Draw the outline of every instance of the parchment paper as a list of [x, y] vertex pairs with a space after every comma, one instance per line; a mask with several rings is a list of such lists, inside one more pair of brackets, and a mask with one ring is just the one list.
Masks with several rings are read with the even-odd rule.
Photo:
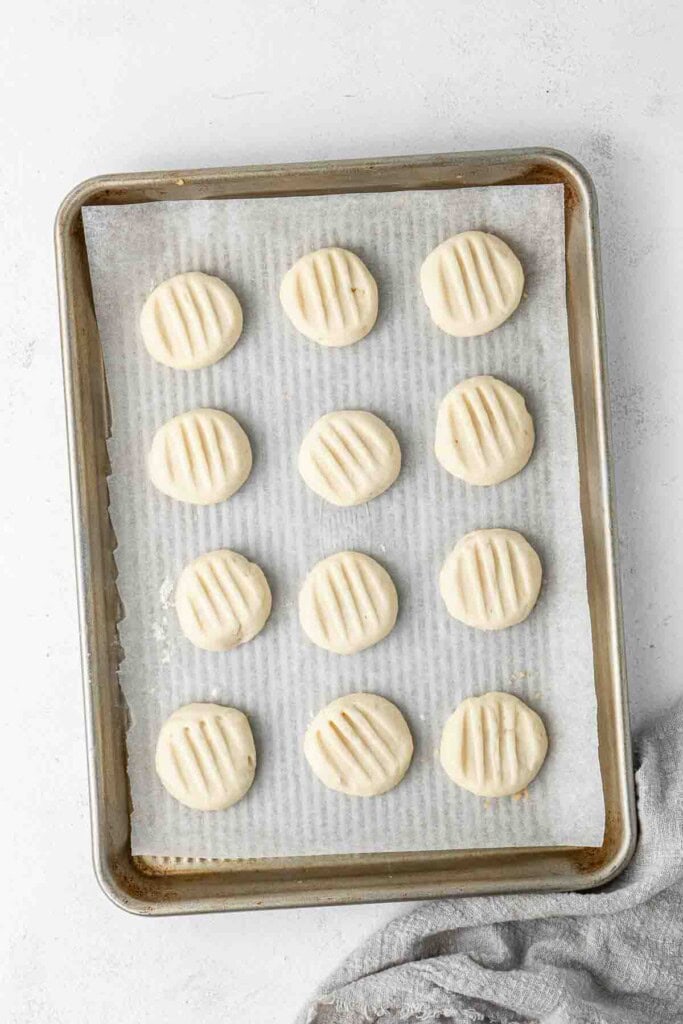
[[[163, 203], [83, 209], [87, 245], [113, 415], [110, 489], [120, 595], [126, 612], [119, 631], [125, 655], [119, 675], [133, 722], [128, 737], [133, 853], [182, 856], [247, 857], [553, 844], [600, 845], [605, 815], [597, 756], [596, 712], [566, 320], [562, 185], [313, 197]], [[515, 693], [543, 715], [551, 744], [545, 768], [522, 798], [482, 801], [453, 785], [436, 759], [441, 727], [462, 698], [494, 689]], [[381, 693], [402, 707], [415, 737], [415, 759], [402, 785], [378, 799], [352, 799], [324, 789], [302, 758], [301, 739], [311, 717], [332, 698], [359, 688]], [[193, 700], [234, 705], [249, 714], [259, 754], [256, 781], [246, 799], [224, 813], [187, 810], [165, 793], [153, 770], [154, 748], [159, 727], [174, 709]], [[432, 452], [435, 421], [440, 398], [461, 379], [482, 372], [499, 376], [523, 392], [536, 423], [537, 447], [525, 471], [492, 489], [467, 486], [441, 470]], [[487, 337], [455, 341], [433, 326], [418, 287], [419, 264], [434, 245], [455, 232], [474, 227], [497, 233], [510, 243], [526, 268], [526, 294], [515, 316]], [[438, 569], [457, 540], [471, 529], [497, 526], [519, 529], [537, 548], [545, 569], [540, 601], [528, 621], [504, 632], [484, 633], [451, 620], [438, 593]], [[316, 560], [347, 547], [378, 557], [399, 588], [400, 618], [388, 640], [356, 656], [343, 658], [313, 647], [299, 630], [296, 603], [300, 583]], [[200, 405], [233, 412], [250, 435], [255, 457], [251, 479], [230, 501], [207, 509], [177, 503], [155, 491], [146, 477], [146, 455], [155, 429], [170, 417]], [[164, 368], [147, 356], [137, 318], [152, 287], [175, 273], [193, 269], [218, 275], [229, 281], [244, 305], [245, 331], [231, 355], [212, 367], [191, 373]], [[393, 488], [367, 505], [344, 511], [326, 504], [306, 488], [295, 469], [299, 442], [318, 415], [339, 408], [371, 409], [396, 431], [403, 451], [403, 471]], [[261, 564], [273, 589], [274, 611], [262, 634], [234, 652], [218, 654], [196, 650], [179, 631], [172, 603], [173, 586], [185, 563], [203, 551], [231, 547]], [[358, 252], [379, 283], [381, 308], [377, 326], [364, 341], [341, 350], [324, 349], [298, 335], [281, 310], [277, 293], [284, 272], [302, 253], [333, 243]]]

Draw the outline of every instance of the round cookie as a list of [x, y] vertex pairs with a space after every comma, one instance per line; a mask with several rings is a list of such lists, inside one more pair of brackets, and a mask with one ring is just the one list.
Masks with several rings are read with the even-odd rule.
[[476, 795], [484, 797], [498, 797], [512, 795], [521, 791], [536, 777], [546, 757], [548, 742], [546, 730], [541, 718], [521, 700], [512, 695], [500, 692], [490, 692], [482, 696], [465, 699], [447, 721], [443, 730], [440, 749], [441, 764], [448, 775], [456, 784]]
[[367, 411], [348, 410], [329, 413], [320, 417], [307, 433], [301, 445], [298, 458], [299, 472], [309, 488], [325, 500], [338, 506], [355, 506], [373, 499], [390, 487], [398, 476], [401, 465], [401, 450], [393, 431], [378, 417]]
[[309, 725], [304, 738], [304, 754], [313, 772], [328, 788], [353, 796], [374, 796], [382, 794], [395, 787], [405, 775], [413, 755], [413, 740], [406, 721], [397, 707], [385, 698], [369, 693], [353, 693], [337, 699], [322, 709]]
[[256, 754], [253, 737], [247, 717], [239, 710], [214, 704], [195, 703], [181, 707], [168, 718], [160, 730], [156, 748], [155, 763], [156, 771], [164, 787], [176, 800], [190, 808], [207, 811], [224, 810], [236, 803], [247, 793], [254, 780], [256, 765]]
[[535, 436], [533, 423], [522, 396], [511, 386], [491, 376], [477, 376], [461, 382], [442, 399], [437, 418], [435, 452], [437, 459], [448, 472], [470, 484], [486, 486], [500, 483], [518, 473], [527, 464], [533, 449]]
[[283, 279], [280, 290], [280, 299], [285, 312], [295, 328], [311, 340], [328, 347], [340, 347], [352, 344], [366, 336], [375, 324], [378, 311], [378, 289], [374, 279], [361, 259], [350, 251], [336, 247], [328, 247], [305, 255], [292, 266]]
[[333, 555], [317, 563], [306, 578], [299, 595], [299, 615], [302, 628], [310, 640], [319, 647], [338, 654], [348, 655], [357, 653], [377, 643], [386, 637], [394, 627], [398, 611], [398, 599], [395, 586], [388, 572], [371, 557], [355, 551], [345, 551]]
[[175, 593], [175, 605], [180, 627], [187, 638], [196, 646], [209, 651], [228, 651], [250, 640], [260, 632], [269, 617], [272, 605], [271, 591], [262, 569], [236, 552], [225, 549], [205, 553], [187, 565], [180, 574]]
[[454, 337], [471, 337], [488, 333], [508, 319], [518, 306], [523, 292], [524, 274], [520, 261], [506, 243], [494, 235], [479, 231], [466, 231], [444, 241], [429, 254], [422, 265], [420, 276], [422, 291], [433, 321], [441, 330]]
[[229, 413], [212, 409], [198, 409], [181, 414], [168, 421], [156, 431], [148, 457], [148, 468], [150, 479], [157, 489], [174, 499], [198, 505], [214, 504], [228, 499], [246, 482], [252, 467], [252, 453], [249, 439], [240, 424]]
[[172, 368], [186, 370], [202, 368], [213, 364], [225, 356], [234, 346], [242, 332], [243, 316], [240, 303], [232, 289], [222, 279], [199, 272], [190, 272], [177, 275], [159, 284], [146, 300], [141, 313], [140, 322], [144, 343], [150, 355], [157, 361]]
[[542, 567], [538, 555], [521, 534], [512, 530], [496, 528], [477, 530], [462, 537], [444, 563], [439, 580], [440, 591], [449, 613], [454, 618], [470, 626], [484, 630], [497, 630], [513, 626], [527, 618], [537, 601], [542, 581]]

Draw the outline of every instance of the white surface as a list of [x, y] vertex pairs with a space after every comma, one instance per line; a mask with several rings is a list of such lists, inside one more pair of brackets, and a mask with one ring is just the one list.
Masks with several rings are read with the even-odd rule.
[[[133, 808], [131, 848], [135, 854], [239, 858], [526, 845], [599, 845], [603, 837], [604, 804], [598, 764], [595, 692], [567, 325], [563, 187], [546, 185], [91, 207], [84, 211], [85, 234], [112, 415], [110, 499], [123, 618], [118, 632], [124, 653], [119, 675], [130, 715], [128, 762]], [[488, 806], [451, 785], [435, 764], [442, 725], [461, 698], [493, 689], [511, 690], [536, 708], [553, 737], [547, 764], [527, 799]], [[401, 787], [380, 801], [345, 801], [321, 788], [303, 766], [300, 741], [311, 718], [332, 698], [364, 688], [398, 702], [416, 739], [413, 765]], [[161, 792], [149, 764], [160, 725], [175, 707], [197, 701], [224, 702], [249, 714], [260, 763], [252, 793], [227, 815], [195, 815]], [[484, 339], [451, 338], [434, 325], [419, 295], [418, 267], [437, 239], [473, 223], [492, 227], [511, 240], [525, 265], [527, 297], [514, 316]], [[433, 454], [434, 419], [444, 388], [477, 372], [498, 374], [524, 390], [535, 413], [536, 455], [524, 472], [499, 487], [469, 487], [445, 473]], [[443, 560], [459, 538], [475, 528], [519, 528], [538, 550], [544, 564], [542, 597], [529, 620], [503, 632], [469, 629], [452, 621], [439, 599], [438, 580]], [[148, 358], [141, 343], [137, 314], [151, 284], [186, 266], [227, 273], [247, 311], [243, 336], [229, 358], [191, 374], [179, 373]], [[297, 250], [307, 251], [340, 239], [368, 260], [381, 285], [381, 317], [366, 343], [334, 351], [301, 338], [284, 317], [276, 288]], [[196, 507], [168, 499], [149, 485], [146, 455], [150, 439], [168, 414], [204, 406], [227, 409], [245, 426], [254, 447], [254, 471], [228, 503]], [[399, 591], [399, 619], [383, 643], [344, 659], [305, 641], [297, 623], [296, 606], [302, 580], [321, 557], [350, 548], [368, 553], [386, 567]], [[186, 644], [167, 601], [160, 600], [193, 556], [227, 546], [260, 564], [275, 594], [271, 617], [260, 638], [221, 657]], [[342, 510], [322, 501], [305, 487], [294, 467], [300, 439], [322, 411], [353, 405], [373, 410], [396, 428], [403, 447], [402, 473], [390, 491], [373, 502]]]
[[[577, 2], [549, 5], [534, 0], [363, 4], [359, 1], [207, 3], [196, 18], [177, 0], [105, 3], [42, 0], [14, 6], [0, 38], [5, 103], [0, 107], [2, 234], [2, 479], [16, 481], [3, 495], [1, 567], [5, 613], [13, 625], [3, 635], [4, 771], [20, 782], [7, 802], [15, 823], [2, 845], [4, 891], [0, 959], [0, 999], [11, 1024], [155, 1024], [290, 1021], [303, 998], [354, 944], [403, 907], [379, 906], [146, 921], [125, 916], [99, 894], [91, 869], [57, 324], [52, 271], [51, 224], [58, 202], [71, 185], [90, 174], [109, 171], [536, 144], [556, 145], [573, 153], [589, 166], [600, 195], [626, 626], [634, 719], [642, 723], [680, 694], [683, 547], [678, 542], [682, 515], [683, 251], [683, 68], [679, 50], [683, 16], [677, 2]], [[41, 743], [26, 744], [26, 731], [16, 727], [39, 709]]]

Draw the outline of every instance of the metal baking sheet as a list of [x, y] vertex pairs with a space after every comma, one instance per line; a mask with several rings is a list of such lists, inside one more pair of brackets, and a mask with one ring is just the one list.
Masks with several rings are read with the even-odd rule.
[[[97, 739], [92, 760], [94, 825], [105, 828], [105, 841], [95, 844], [100, 877], [111, 895], [125, 906], [146, 913], [441, 895], [447, 892], [503, 891], [512, 888], [577, 888], [599, 883], [625, 861], [631, 846], [633, 827], [623, 675], [611, 533], [603, 393], [599, 346], [600, 332], [592, 191], [584, 173], [560, 154], [531, 152], [469, 155], [324, 165], [124, 177], [85, 183], [61, 208], [57, 231], [68, 397], [75, 415], [71, 422], [72, 454], [76, 451], [74, 493], [82, 584], [85, 588], [86, 700]], [[581, 491], [600, 725], [600, 747], [608, 826], [603, 848], [554, 848], [285, 858], [260, 860], [207, 862], [130, 857], [124, 722], [119, 709], [118, 724], [105, 718], [118, 701], [116, 633], [117, 607], [107, 504], [105, 440], [108, 428], [105, 390], [82, 239], [80, 206], [168, 199], [350, 192], [556, 181], [565, 185], [569, 330], [581, 470]], [[104, 786], [115, 787], [117, 815], [110, 800], [100, 799]], [[93, 473], [86, 478], [87, 448]], [[96, 651], [102, 659], [92, 674]], [[110, 825], [117, 824], [117, 846]], [[614, 763], [605, 764], [610, 749]]]

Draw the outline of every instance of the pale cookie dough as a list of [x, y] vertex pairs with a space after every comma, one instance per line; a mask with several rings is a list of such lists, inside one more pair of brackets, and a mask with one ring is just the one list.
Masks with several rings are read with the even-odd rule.
[[435, 443], [435, 454], [442, 466], [454, 476], [474, 485], [490, 485], [497, 484], [515, 475], [527, 464], [533, 449], [535, 436], [533, 423], [522, 396], [511, 386], [491, 376], [477, 376], [463, 381], [451, 390], [442, 401], [438, 412]]
[[482, 696], [469, 698], [463, 701], [447, 721], [443, 730], [440, 751], [441, 764], [448, 775], [455, 783], [476, 795], [484, 797], [498, 797], [516, 794], [525, 788], [537, 775], [546, 757], [548, 742], [546, 730], [541, 718], [521, 700], [512, 695], [500, 692], [490, 692]]
[[374, 796], [382, 794], [395, 787], [405, 775], [413, 754], [412, 736], [403, 715], [393, 703], [377, 695], [366, 693], [354, 693], [339, 698], [320, 711], [308, 727], [304, 740], [304, 754], [315, 775], [329, 788], [353, 796]]
[[271, 591], [262, 569], [238, 553], [225, 549], [203, 554], [187, 565], [180, 575], [175, 594], [175, 606], [181, 628], [186, 637], [196, 646], [208, 651], [227, 651], [250, 640], [260, 632], [269, 617], [272, 605]]
[[323, 346], [338, 347], [353, 344], [366, 336], [375, 324], [378, 311], [378, 289], [374, 279], [363, 262], [353, 253], [342, 248], [330, 247], [313, 252], [302, 257], [287, 272], [281, 284], [280, 299], [285, 312], [294, 326], [308, 338]]
[[228, 499], [245, 483], [252, 469], [252, 453], [249, 439], [240, 424], [228, 413], [212, 409], [196, 409], [173, 418], [159, 428], [154, 437], [148, 459], [148, 470], [151, 481], [161, 492], [177, 500], [200, 505], [214, 504]]
[[513, 626], [527, 618], [537, 601], [542, 581], [542, 567], [538, 555], [522, 535], [515, 531], [497, 528], [477, 530], [462, 537], [444, 563], [439, 580], [440, 591], [449, 613], [454, 618], [470, 626], [484, 630], [497, 630]]
[[385, 491], [397, 478], [401, 465], [401, 450], [393, 431], [378, 417], [366, 411], [348, 410], [329, 413], [319, 418], [306, 435], [301, 446], [298, 459], [299, 472], [306, 483], [320, 497], [338, 506], [353, 506], [367, 502]]
[[505, 242], [493, 235], [479, 231], [467, 231], [445, 240], [431, 252], [422, 265], [420, 277], [423, 294], [434, 323], [448, 334], [457, 337], [469, 337], [481, 335], [491, 331], [508, 319], [518, 306], [523, 293], [524, 273], [520, 261]]
[[338, 654], [354, 654], [377, 643], [386, 637], [394, 627], [398, 611], [398, 599], [395, 586], [388, 572], [371, 557], [355, 551], [345, 551], [333, 555], [317, 563], [306, 578], [299, 596], [299, 615], [302, 628], [310, 640], [319, 647]]
[[214, 704], [195, 703], [181, 707], [168, 718], [160, 730], [156, 748], [155, 767], [164, 788], [179, 802], [193, 809], [209, 811], [224, 810], [236, 803], [247, 793], [254, 780], [256, 765], [256, 754], [253, 737], [247, 717], [239, 710]]
[[150, 355], [157, 361], [172, 368], [188, 370], [202, 368], [213, 364], [225, 356], [234, 346], [242, 332], [243, 316], [240, 303], [232, 289], [219, 278], [198, 272], [178, 274], [157, 286], [147, 299], [142, 310], [140, 321], [144, 343]]

